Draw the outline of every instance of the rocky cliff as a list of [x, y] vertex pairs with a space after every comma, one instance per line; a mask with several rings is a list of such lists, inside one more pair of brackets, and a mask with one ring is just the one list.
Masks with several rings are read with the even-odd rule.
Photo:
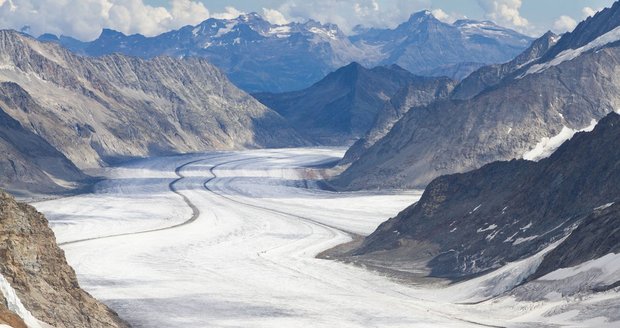
[[43, 139], [81, 169], [103, 165], [123, 158], [220, 149], [233, 149], [250, 147], [280, 147], [306, 145], [306, 141], [295, 132], [282, 117], [231, 84], [225, 75], [205, 60], [197, 58], [179, 59], [159, 57], [148, 60], [117, 55], [96, 58], [80, 57], [53, 43], [43, 43], [14, 31], [0, 31], [0, 80], [12, 83], [3, 85], [1, 104], [2, 110], [26, 130]]
[[71, 187], [87, 178], [77, 167], [60, 152], [41, 137], [30, 130], [25, 128], [17, 121], [4, 112], [3, 108], [10, 107], [18, 107], [24, 110], [37, 109], [38, 106], [21, 87], [14, 83], [4, 82], [0, 84], [0, 154], [0, 184], [4, 186], [10, 186], [13, 191], [46, 193], [62, 191], [64, 186]]
[[129, 327], [115, 313], [80, 288], [74, 271], [67, 263], [62, 250], [57, 246], [54, 235], [44, 216], [28, 205], [16, 202], [10, 195], [0, 191], [0, 274], [10, 286], [2, 286], [3, 293], [0, 297], [0, 320], [19, 327], [25, 320], [31, 327], [37, 324], [33, 318], [43, 323], [41, 327], [48, 325], [55, 327]]
[[[364, 136], [374, 125], [388, 123], [391, 119], [393, 109], [385, 108], [392, 97], [402, 89], [411, 86], [415, 89], [413, 96], [422, 103], [442, 93], [447, 93], [452, 81], [446, 78], [429, 78], [416, 76], [397, 66], [366, 68], [357, 63], [352, 63], [329, 74], [323, 79], [309, 88], [303, 90], [279, 94], [261, 93], [253, 95], [260, 101], [286, 118], [304, 135], [323, 144], [341, 145]], [[375, 124], [378, 119], [382, 121]]]
[[620, 151], [617, 146], [620, 135], [620, 115], [612, 112], [589, 133], [579, 133], [560, 147], [551, 157], [536, 162], [521, 160], [493, 163], [468, 173], [442, 176], [429, 184], [420, 201], [381, 225], [353, 254], [371, 261], [378, 261], [392, 268], [414, 267], [432, 276], [461, 278], [495, 269], [507, 263], [531, 256], [564, 237], [578, 227], [568, 239], [545, 259], [540, 268], [539, 276], [562, 267], [573, 266], [617, 250], [617, 206], [612, 206], [620, 201]]
[[[409, 188], [424, 187], [433, 179], [441, 175], [468, 171], [494, 161], [518, 158], [535, 158], [537, 153], [544, 153], [577, 131], [589, 128], [604, 116], [620, 107], [620, 38], [618, 30], [620, 6], [618, 2], [579, 25], [573, 33], [565, 35], [542, 56], [534, 47], [523, 56], [535, 59], [515, 69], [505, 66], [499, 70], [490, 68], [491, 75], [500, 74], [501, 81], [492, 79], [485, 83], [484, 73], [462, 82], [455, 90], [461, 90], [460, 97], [436, 102], [405, 114], [388, 134], [367, 151], [333, 182], [336, 186], [349, 189], [380, 188]], [[548, 34], [538, 45], [541, 50], [552, 44], [553, 36]], [[568, 42], [565, 38], [591, 41], [586, 44]], [[604, 34], [591, 34], [593, 30]]]

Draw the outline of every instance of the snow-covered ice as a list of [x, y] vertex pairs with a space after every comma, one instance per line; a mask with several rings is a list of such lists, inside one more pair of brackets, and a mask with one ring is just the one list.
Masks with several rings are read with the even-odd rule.
[[579, 130], [575, 130], [564, 126], [560, 132], [556, 135], [550, 138], [545, 137], [531, 150], [525, 153], [523, 156], [524, 159], [532, 161], [538, 161], [545, 158], [549, 157], [556, 150], [566, 141], [570, 139], [578, 132], [590, 132], [596, 127], [597, 121], [593, 119], [589, 126]]
[[[48, 217], [71, 265], [75, 268], [82, 287], [108, 304], [135, 327], [454, 327], [489, 325], [522, 324], [525, 317], [530, 323], [530, 309], [541, 309], [541, 304], [528, 305], [527, 311], [510, 297], [501, 298], [501, 303], [464, 304], [469, 301], [484, 299], [509, 289], [540, 263], [540, 256], [511, 264], [487, 276], [447, 287], [410, 285], [395, 281], [376, 272], [338, 262], [314, 258], [318, 253], [352, 239], [352, 234], [368, 235], [381, 223], [419, 199], [421, 192], [382, 193], [378, 192], [337, 193], [318, 189], [314, 179], [320, 176], [315, 167], [340, 159], [345, 149], [288, 149], [211, 153], [146, 159], [132, 162], [100, 172], [108, 178], [97, 185], [95, 193], [37, 203], [33, 204]], [[564, 299], [553, 304], [563, 305]]]
[[548, 62], [537, 64], [532, 66], [518, 79], [531, 74], [536, 74], [544, 71], [552, 67], [557, 66], [565, 62], [570, 61], [589, 51], [602, 47], [620, 40], [620, 27], [616, 27], [610, 31], [600, 36], [582, 47], [575, 49], [568, 49], [563, 51]]

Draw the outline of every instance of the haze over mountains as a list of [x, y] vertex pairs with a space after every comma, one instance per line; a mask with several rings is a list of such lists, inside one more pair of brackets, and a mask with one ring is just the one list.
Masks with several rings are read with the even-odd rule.
[[[613, 6], [584, 21], [571, 33], [566, 33], [557, 43], [553, 34], [546, 34], [521, 56], [506, 65], [483, 68], [460, 83], [451, 99], [435, 102], [427, 106], [408, 111], [389, 133], [366, 152], [333, 182], [341, 187], [352, 189], [375, 188], [401, 188], [422, 187], [440, 175], [471, 170], [493, 161], [517, 158], [538, 158], [568, 138], [576, 131], [589, 128], [608, 113], [620, 108], [620, 95], [618, 34], [617, 29], [620, 24], [620, 5], [617, 1]], [[486, 75], [495, 76], [487, 80]]]
[[[490, 22], [463, 20], [448, 25], [424, 10], [392, 30], [356, 28], [356, 35], [346, 36], [336, 25], [314, 22], [273, 25], [254, 12], [231, 19], [212, 19], [153, 37], [104, 30], [98, 39], [88, 42], [45, 34], [37, 39], [17, 31], [0, 30], [0, 187], [20, 196], [54, 195], [91, 186], [94, 192], [35, 203], [50, 218], [79, 274], [76, 278], [43, 215], [0, 190], [0, 323], [39, 328], [38, 320], [58, 326], [127, 327], [116, 314], [78, 287], [78, 276], [86, 288], [140, 325], [189, 325], [255, 323], [262, 326], [297, 324], [333, 326], [346, 320], [362, 327], [387, 323], [407, 327], [422, 323], [497, 326], [595, 326], [620, 322], [620, 125], [620, 0], [560, 37], [550, 31], [535, 40]], [[102, 168], [106, 178], [96, 185], [88, 170]], [[314, 258], [322, 251], [322, 259], [352, 261], [362, 268]]]
[[410, 19], [393, 29], [369, 29], [357, 28], [357, 35], [347, 36], [335, 24], [323, 24], [311, 20], [305, 23], [292, 23], [285, 25], [273, 25], [256, 13], [245, 14], [233, 19], [209, 19], [196, 26], [189, 26], [153, 37], [145, 37], [141, 35], [127, 35], [111, 30], [104, 30], [98, 39], [90, 42], [83, 42], [67, 37], [48, 35], [41, 35], [40, 40], [56, 42], [79, 54], [99, 56], [116, 52], [146, 58], [164, 55], [176, 57], [198, 56], [207, 58], [210, 62], [224, 71], [237, 86], [249, 92], [280, 92], [304, 89], [323, 78], [327, 74], [352, 62], [357, 62], [367, 67], [397, 65], [417, 75], [447, 76], [457, 79], [463, 78], [480, 66], [508, 61], [526, 48], [533, 39], [488, 21], [463, 20], [450, 24], [439, 21], [428, 10], [411, 15]]
[[334, 145], [342, 145], [362, 137], [375, 125], [381, 125], [377, 122], [380, 116], [390, 115], [394, 112], [386, 107], [397, 93], [404, 89], [415, 89], [419, 96], [410, 103], [428, 103], [443, 96], [447, 96], [456, 82], [446, 78], [437, 78], [416, 76], [396, 65], [368, 69], [357, 63], [352, 63], [330, 74], [309, 88], [303, 90], [279, 94], [265, 93], [254, 94], [254, 97], [283, 116], [303, 135], [321, 144]]
[[53, 43], [43, 43], [14, 31], [0, 31], [0, 80], [4, 81], [0, 106], [5, 124], [25, 135], [44, 149], [38, 150], [43, 155], [36, 161], [26, 160], [35, 153], [21, 140], [9, 135], [2, 140], [15, 156], [12, 164], [3, 165], [3, 182], [15, 187], [19, 184], [49, 190], [83, 177], [69, 161], [81, 169], [96, 167], [124, 158], [214, 149], [236, 149], [250, 147], [281, 147], [305, 145], [309, 144], [294, 131], [283, 118], [231, 84], [223, 73], [203, 59], [197, 58], [178, 59], [162, 57], [145, 60], [116, 54], [97, 58], [80, 57]]

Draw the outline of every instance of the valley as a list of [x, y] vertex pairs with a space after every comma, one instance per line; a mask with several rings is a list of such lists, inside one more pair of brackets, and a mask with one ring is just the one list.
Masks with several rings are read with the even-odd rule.
[[[340, 159], [346, 149], [302, 148], [209, 153], [152, 158], [135, 161], [99, 172], [108, 178], [95, 186], [95, 193], [35, 203], [35, 207], [46, 215], [71, 265], [75, 268], [82, 287], [116, 311], [134, 327], [170, 326], [199, 327], [211, 326], [298, 327], [365, 327], [369, 325], [385, 327], [410, 327], [414, 325], [452, 327], [496, 326], [509, 321], [517, 323], [553, 321], [559, 317], [526, 317], [529, 310], [515, 311], [510, 297], [501, 297], [495, 302], [475, 306], [458, 304], [482, 295], [485, 280], [475, 280], [446, 287], [446, 283], [438, 279], [435, 284], [395, 281], [378, 272], [330, 260], [315, 259], [318, 253], [351, 240], [356, 235], [368, 235], [383, 221], [420, 198], [421, 192], [358, 192], [338, 193], [318, 189], [314, 181], [320, 171], [317, 167]], [[560, 300], [543, 304], [524, 303], [542, 313], [555, 308], [563, 316], [562, 308], [578, 301]], [[592, 318], [591, 307], [589, 311], [561, 318], [569, 322], [585, 319], [603, 323], [606, 319]], [[585, 297], [582, 302], [600, 302], [616, 293]]]

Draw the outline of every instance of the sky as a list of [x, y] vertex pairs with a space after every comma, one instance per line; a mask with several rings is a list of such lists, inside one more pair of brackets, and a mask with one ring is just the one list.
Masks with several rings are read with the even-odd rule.
[[407, 20], [410, 14], [425, 9], [431, 10], [436, 17], [449, 23], [461, 18], [489, 20], [531, 36], [538, 36], [549, 30], [560, 33], [572, 30], [579, 22], [602, 8], [611, 6], [615, 0], [225, 0], [0, 0], [0, 28], [21, 29], [28, 25], [28, 32], [34, 35], [49, 33], [72, 36], [82, 40], [93, 40], [100, 34], [102, 28], [111, 28], [127, 34], [139, 33], [152, 36], [187, 25], [195, 25], [210, 17], [223, 18], [233, 18], [243, 13], [258, 12], [274, 24], [285, 24], [292, 21], [304, 21], [310, 19], [337, 24], [346, 33], [350, 33], [357, 24], [369, 27], [393, 27]]

